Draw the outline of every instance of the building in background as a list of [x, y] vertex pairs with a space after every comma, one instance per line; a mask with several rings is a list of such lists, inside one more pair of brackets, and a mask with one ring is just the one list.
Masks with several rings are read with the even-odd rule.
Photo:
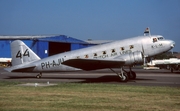
[[[70, 51], [82, 48], [88, 47], [93, 45], [97, 45], [95, 43], [91, 43], [86, 41], [81, 40], [66, 36], [67, 35], [45, 35], [47, 36], [41, 35], [43, 36], [0, 36], [0, 60], [3, 60], [3, 61], [0, 61], [0, 63], [4, 65], [4, 64], [9, 65], [9, 62], [12, 62], [11, 61], [11, 56], [10, 43], [15, 40], [21, 40], [29, 47], [41, 58], [43, 58], [60, 53], [68, 51]], [[4, 62], [4, 57], [8, 62], [6, 62], [8, 63]]]

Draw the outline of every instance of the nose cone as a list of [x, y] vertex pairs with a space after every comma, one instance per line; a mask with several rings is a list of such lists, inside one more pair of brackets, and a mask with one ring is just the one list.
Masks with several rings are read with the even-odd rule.
[[165, 40], [164, 43], [164, 47], [165, 45], [164, 50], [167, 51], [168, 51], [175, 47], [175, 42], [172, 40]]
[[170, 41], [170, 45], [171, 49], [175, 47], [175, 42], [171, 40]]
[[175, 47], [175, 42], [173, 41], [172, 40], [170, 44], [172, 45], [170, 45], [172, 49], [173, 48]]

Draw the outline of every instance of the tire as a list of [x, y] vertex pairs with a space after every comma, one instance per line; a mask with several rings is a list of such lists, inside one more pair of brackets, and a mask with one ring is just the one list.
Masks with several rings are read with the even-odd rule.
[[127, 82], [129, 79], [128, 75], [125, 73], [124, 73], [122, 78], [120, 78], [121, 82]]
[[136, 73], [133, 71], [129, 72], [128, 73], [129, 79], [134, 80], [136, 79]]

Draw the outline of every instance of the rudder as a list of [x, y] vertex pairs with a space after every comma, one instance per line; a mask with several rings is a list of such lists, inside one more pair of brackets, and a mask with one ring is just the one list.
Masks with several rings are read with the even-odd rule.
[[12, 42], [11, 45], [11, 50], [12, 62], [12, 66], [19, 65], [25, 63], [34, 61], [39, 60], [41, 59], [28, 47], [28, 46], [21, 41], [20, 40], [16, 40]]

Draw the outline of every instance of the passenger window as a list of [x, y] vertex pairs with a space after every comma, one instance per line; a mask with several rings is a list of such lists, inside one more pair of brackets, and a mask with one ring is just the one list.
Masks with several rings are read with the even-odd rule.
[[85, 58], [88, 58], [88, 55], [85, 55]]
[[116, 52], [115, 51], [115, 49], [112, 49], [112, 53]]
[[124, 49], [124, 47], [121, 47], [122, 52]]
[[132, 45], [130, 45], [130, 49], [133, 49], [135, 47]]
[[103, 51], [103, 54], [106, 54], [106, 51]]

